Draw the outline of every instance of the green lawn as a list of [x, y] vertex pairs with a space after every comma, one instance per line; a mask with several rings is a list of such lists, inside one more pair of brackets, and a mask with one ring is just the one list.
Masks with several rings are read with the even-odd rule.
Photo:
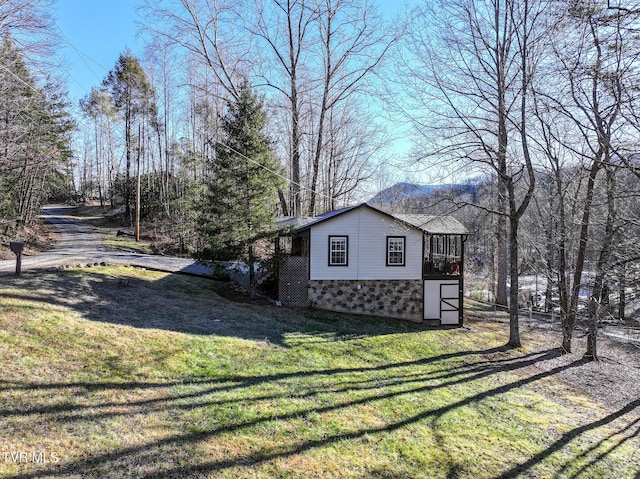
[[0, 277], [0, 477], [55, 477], [370, 478], [638, 478], [640, 469], [640, 400], [612, 412], [561, 382], [558, 374], [574, 367], [579, 374], [580, 361], [545, 371], [532, 365], [554, 360], [556, 353], [540, 341], [530, 341], [522, 350], [504, 351], [505, 324], [469, 321], [464, 329], [430, 330], [405, 322], [229, 302], [216, 294], [219, 282], [128, 268], [103, 268], [25, 274], [20, 278]]

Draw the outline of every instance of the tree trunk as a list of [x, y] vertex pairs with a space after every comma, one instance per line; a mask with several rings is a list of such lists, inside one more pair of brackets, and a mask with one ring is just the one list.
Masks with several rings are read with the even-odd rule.
[[624, 263], [620, 265], [619, 276], [619, 292], [618, 315], [618, 320], [625, 321], [626, 299], [626, 264]]
[[[567, 262], [566, 251], [567, 247], [566, 220], [565, 206], [562, 187], [562, 175], [559, 167], [556, 172], [556, 182], [558, 186], [559, 208], [559, 228], [558, 251], [558, 288], [560, 315], [560, 319], [562, 330], [562, 349], [568, 353], [571, 349], [573, 324], [570, 326], [568, 321], [569, 305], [569, 293], [567, 279]], [[548, 287], [548, 295], [552, 295], [552, 289]], [[555, 306], [551, 303], [551, 307]], [[551, 296], [547, 298], [550, 300]]]
[[588, 317], [589, 317], [587, 337], [587, 345], [585, 357], [590, 360], [598, 360], [597, 353], [597, 337], [598, 319], [600, 314], [601, 304], [599, 300], [593, 295], [590, 300]]
[[291, 177], [290, 189], [291, 197], [290, 204], [293, 216], [298, 216], [302, 213], [301, 200], [300, 157], [300, 144], [299, 121], [299, 115], [297, 101], [297, 94], [295, 91], [295, 80], [292, 78], [292, 97], [291, 101], [292, 109], [292, 136]]
[[598, 325], [603, 305], [609, 303], [608, 298], [608, 288], [605, 287], [605, 275], [608, 268], [614, 232], [614, 222], [616, 213], [615, 208], [615, 175], [611, 168], [606, 168], [607, 186], [607, 215], [604, 235], [596, 269], [596, 276], [589, 309], [589, 323], [587, 339], [587, 349], [584, 357], [593, 360], [598, 360], [597, 349], [597, 335]]
[[[495, 240], [496, 244], [496, 260], [495, 264], [496, 278], [495, 303], [504, 306], [508, 305], [507, 298], [508, 255], [507, 224], [507, 220], [504, 214], [506, 211], [504, 186], [499, 186], [498, 208], [499, 212], [496, 227], [497, 227]], [[500, 179], [498, 184], [502, 183]]]
[[509, 245], [510, 243], [509, 265], [510, 281], [509, 304], [510, 332], [508, 346], [515, 348], [521, 346], [521, 341], [519, 328], [518, 299], [519, 280], [518, 259], [519, 248], [518, 241], [518, 218], [512, 216], [510, 220]]
[[333, 12], [331, 10], [327, 12], [326, 26], [325, 31], [327, 37], [323, 39], [325, 50], [325, 63], [323, 93], [320, 109], [316, 147], [312, 168], [312, 179], [310, 191], [309, 216], [314, 216], [315, 214], [317, 180], [320, 160], [324, 146], [324, 126], [329, 94], [331, 80], [333, 75], [331, 43], [332, 39], [332, 28]]
[[278, 194], [281, 207], [283, 215], [285, 217], [289, 216], [289, 212], [286, 199], [283, 191], [279, 187], [278, 192]]
[[[308, 215], [312, 217], [315, 216], [316, 200], [317, 195], [316, 191], [320, 160], [323, 148], [323, 139], [324, 121], [326, 105], [326, 96], [327, 92], [325, 89], [325, 96], [323, 97], [318, 128], [318, 134], [315, 152], [312, 167], [312, 177], [310, 189], [310, 197]], [[324, 86], [328, 88], [328, 84]]]
[[97, 117], [94, 117], [94, 126], [95, 148], [95, 158], [97, 182], [98, 191], [99, 197], [100, 205], [104, 210], [104, 201], [102, 187], [102, 176], [101, 174], [102, 170], [101, 166], [102, 148], [102, 135], [99, 139], [98, 124]]
[[131, 194], [130, 180], [131, 172], [131, 109], [129, 96], [127, 98], [127, 108], [125, 114], [125, 137], [126, 159], [126, 173], [124, 189], [125, 203], [125, 216], [129, 218], [132, 223], [131, 208], [130, 209]]
[[[291, 146], [292, 150], [291, 155], [291, 175], [290, 192], [291, 196], [290, 203], [291, 215], [298, 216], [302, 213], [301, 198], [300, 157], [300, 118], [297, 79], [297, 72], [298, 56], [294, 34], [294, 22], [290, 6], [287, 15], [288, 29], [289, 61], [291, 118], [292, 123]], [[298, 50], [301, 44], [297, 44]], [[298, 36], [298, 43], [301, 37]]]
[[595, 158], [589, 171], [589, 175], [587, 183], [585, 202], [581, 222], [580, 233], [574, 273], [568, 312], [565, 323], [563, 326], [563, 350], [568, 353], [572, 352], [572, 347], [571, 343], [573, 330], [575, 326], [578, 305], [579, 293], [582, 283], [582, 276], [584, 267], [586, 251], [589, 238], [588, 233], [590, 221], [590, 217], [593, 200], [593, 192], [596, 178], [601, 167], [601, 162], [600, 158]]
[[254, 271], [255, 265], [255, 261], [254, 250], [253, 245], [249, 245], [248, 252], [249, 281], [249, 294], [251, 298], [255, 298], [255, 269]]

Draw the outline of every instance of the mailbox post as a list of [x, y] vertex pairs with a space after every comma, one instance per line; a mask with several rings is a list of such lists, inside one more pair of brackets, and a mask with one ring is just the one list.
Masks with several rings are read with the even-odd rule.
[[16, 255], [16, 265], [15, 276], [19, 276], [21, 272], [21, 261], [22, 251], [25, 245], [25, 242], [15, 242], [11, 241], [10, 244], [10, 248], [12, 252]]

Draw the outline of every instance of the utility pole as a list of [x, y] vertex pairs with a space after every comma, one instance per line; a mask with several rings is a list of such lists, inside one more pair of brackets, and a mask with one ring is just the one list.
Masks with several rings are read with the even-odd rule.
[[138, 134], [138, 143], [137, 160], [136, 187], [135, 230], [135, 241], [138, 242], [140, 241], [140, 214], [141, 198], [140, 200], [141, 192], [141, 184], [140, 163], [140, 159], [142, 147], [142, 141], [141, 126], [139, 123]]

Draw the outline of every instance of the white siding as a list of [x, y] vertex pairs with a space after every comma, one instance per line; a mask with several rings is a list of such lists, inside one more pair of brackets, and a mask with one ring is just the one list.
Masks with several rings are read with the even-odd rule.
[[[310, 280], [353, 280], [422, 279], [422, 233], [399, 222], [392, 218], [363, 206], [329, 219], [311, 227], [310, 236], [310, 251], [311, 259]], [[328, 266], [329, 236], [348, 236], [348, 266]], [[405, 266], [386, 266], [387, 236], [405, 236]]]

